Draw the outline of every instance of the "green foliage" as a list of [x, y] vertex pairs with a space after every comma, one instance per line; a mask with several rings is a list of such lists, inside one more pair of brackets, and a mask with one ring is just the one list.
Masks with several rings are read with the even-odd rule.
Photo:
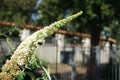
[[120, 33], [120, 29], [119, 25], [120, 27], [120, 22], [117, 20], [112, 20], [110, 24], [109, 23], [109, 27], [104, 27], [103, 31], [104, 30], [107, 34], [108, 32], [110, 37], [111, 36], [116, 39], [118, 44], [120, 44], [120, 35], [119, 37]]
[[31, 70], [31, 69], [40, 68], [40, 64], [41, 65], [38, 58], [37, 58], [35, 54], [34, 54], [29, 57], [28, 58], [28, 65], [25, 65], [26, 67], [27, 68]]
[[[119, 12], [120, 14], [120, 1], [118, 0], [113, 1], [111, 0], [107, 0], [103, 1], [99, 0], [42, 0], [41, 3], [36, 5], [37, 1], [38, 0], [18, 0], [20, 1], [14, 0], [1, 0], [0, 3], [0, 20], [3, 21], [10, 21], [15, 22], [19, 24], [33, 23], [38, 24], [36, 25], [44, 26], [49, 24], [57, 20], [59, 20], [63, 18], [81, 10], [85, 11], [81, 18], [79, 18], [63, 27], [62, 29], [64, 29], [72, 31], [82, 32], [86, 33], [90, 33], [91, 28], [96, 28], [98, 25], [98, 28], [103, 29], [106, 25], [108, 28], [110, 24], [112, 25], [114, 25], [110, 23], [115, 20], [116, 20], [120, 23], [119, 16], [120, 18]], [[31, 17], [33, 13], [37, 18], [37, 19], [34, 23], [33, 21], [32, 17]], [[114, 37], [113, 35], [112, 37]], [[96, 27], [93, 27], [94, 26]]]
[[11, 50], [14, 50], [15, 49], [12, 44], [12, 40], [11, 42], [10, 38], [7, 38], [6, 40]]
[[[111, 28], [110, 26], [112, 25], [113, 26], [117, 26], [115, 25], [116, 24], [112, 24], [110, 23], [114, 21], [114, 20], [118, 22], [119, 25], [117, 25], [118, 26], [120, 25], [120, 19], [119, 21], [120, 14], [119, 16], [120, 10], [120, 4], [119, 6], [120, 2], [119, 0], [111, 1], [113, 0], [102, 0], [104, 1], [98, 0], [42, 0], [42, 2], [40, 4], [39, 9], [40, 7], [40, 12], [41, 16], [39, 20], [38, 18], [38, 25], [47, 25], [58, 19], [60, 19], [67, 16], [71, 14], [80, 11], [78, 10], [83, 10], [84, 14], [79, 18], [78, 18], [72, 22], [73, 23], [68, 24], [63, 28], [61, 29], [65, 29], [67, 30], [81, 32], [86, 33], [90, 33], [92, 32], [98, 34], [96, 33], [100, 34], [100, 31], [99, 33], [93, 32], [93, 31], [98, 30], [98, 29], [103, 30], [104, 27], [108, 27]], [[120, 31], [113, 30], [114, 29], [113, 28], [111, 29], [113, 33], [115, 33], [117, 32], [117, 35]], [[116, 35], [112, 34], [111, 37], [113, 37]], [[114, 38], [117, 39], [119, 37], [118, 34], [117, 37]], [[95, 29], [91, 31], [94, 27]], [[118, 29], [116, 27], [114, 27], [115, 30], [115, 28]], [[111, 34], [110, 32], [109, 34]]]
[[10, 37], [10, 36], [14, 37], [18, 37], [19, 35], [19, 33], [20, 29], [16, 27], [9, 28], [1, 26], [0, 27], [4, 27], [0, 29], [0, 37]]
[[[0, 43], [2, 51], [2, 53], [7, 54], [9, 53], [7, 52], [6, 51], [2, 46], [5, 45], [1, 42], [4, 40], [5, 40], [5, 43], [7, 43], [6, 46], [7, 44], [10, 49], [9, 55], [10, 54], [15, 50], [15, 47], [13, 46], [13, 42], [11, 37], [18, 37], [19, 36], [18, 32], [19, 34], [19, 29], [15, 27], [16, 28], [9, 28], [11, 29], [5, 28], [1, 28], [0, 31], [0, 39], [1, 37]], [[5, 52], [4, 53], [4, 51], [5, 51]]]
[[47, 69], [47, 65], [46, 67], [47, 63], [41, 60], [39, 60], [39, 59], [36, 55], [35, 53], [33, 54], [29, 57], [28, 58], [28, 64], [25, 65], [25, 68], [28, 69], [33, 70], [34, 69], [41, 68], [41, 66], [45, 66]]
[[[43, 67], [47, 68], [47, 63], [41, 60], [40, 61], [38, 57], [37, 57], [35, 53], [31, 55], [28, 60], [28, 64], [25, 64], [25, 68], [22, 70], [21, 74], [16, 77], [16, 80], [23, 80], [27, 79], [32, 80], [40, 80], [38, 79], [42, 80], [45, 80], [48, 76], [46, 72], [44, 71]], [[35, 74], [35, 70], [39, 69], [37, 70], [42, 70], [45, 72], [39, 73], [38, 72], [39, 76], [38, 78]], [[42, 76], [41, 77], [41, 75], [42, 75]]]
[[16, 80], [24, 80], [25, 74], [25, 72], [26, 71], [22, 70], [20, 76], [19, 74], [16, 78]]
[[1, 17], [0, 15], [0, 21], [10, 21], [15, 22], [19, 24], [25, 24], [31, 22], [31, 17], [32, 13], [35, 13], [36, 12], [35, 8], [37, 0], [1, 0], [0, 3], [0, 13]]
[[26, 80], [26, 78], [30, 80], [37, 80], [34, 73], [32, 72], [23, 70], [20, 75], [17, 76], [15, 80]]

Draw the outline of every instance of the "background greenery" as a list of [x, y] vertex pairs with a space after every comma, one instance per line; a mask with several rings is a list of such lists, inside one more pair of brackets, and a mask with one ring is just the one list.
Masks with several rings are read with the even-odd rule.
[[[119, 38], [120, 30], [119, 28], [120, 24], [120, 18], [119, 20], [120, 14], [120, 1], [118, 0], [79, 0], [17, 0], [1, 0], [0, 3], [0, 21], [6, 21], [15, 22], [19, 25], [20, 24], [33, 24], [43, 26], [49, 25], [51, 23], [57, 20], [59, 20], [72, 14], [77, 12], [81, 10], [83, 10], [84, 14], [79, 18], [71, 23], [63, 27], [63, 29], [78, 32], [88, 33], [92, 34], [93, 30], [94, 32], [94, 33], [101, 34], [101, 31], [103, 31], [109, 34], [109, 36], [110, 36], [118, 40], [119, 43], [120, 39], [120, 36]], [[99, 30], [95, 32], [95, 30], [95, 29]]]
[[[41, 26], [45, 26], [50, 24], [57, 20], [59, 20], [68, 16], [81, 10], [83, 10], [84, 14], [80, 17], [68, 24], [62, 28], [60, 29], [64, 29], [69, 31], [78, 32], [87, 33], [91, 34], [91, 46], [97, 46], [99, 42], [99, 36], [102, 35], [106, 37], [111, 37], [117, 40], [117, 43], [119, 46], [120, 42], [120, 4], [120, 0], [0, 0], [0, 21], [5, 21], [14, 22], [18, 24], [18, 25], [25, 24], [32, 24]], [[8, 35], [14, 34], [18, 34], [19, 30], [17, 29], [12, 28], [7, 29], [4, 27], [0, 25], [0, 34], [1, 36], [3, 32], [4, 33]], [[95, 56], [91, 57], [91, 58], [95, 59]], [[94, 63], [93, 65], [95, 65]]]

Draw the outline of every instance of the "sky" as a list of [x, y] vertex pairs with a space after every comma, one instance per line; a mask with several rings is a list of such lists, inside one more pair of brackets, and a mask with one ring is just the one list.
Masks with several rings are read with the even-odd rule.
[[[34, 14], [31, 15], [31, 16], [34, 21], [40, 17], [38, 16], [37, 16]], [[38, 0], [36, 6], [37, 7], [38, 7], [42, 0]]]

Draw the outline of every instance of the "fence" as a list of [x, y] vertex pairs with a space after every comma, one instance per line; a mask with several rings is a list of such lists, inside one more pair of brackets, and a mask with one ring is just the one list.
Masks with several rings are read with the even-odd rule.
[[[120, 48], [114, 47], [113, 46], [112, 53], [110, 49], [109, 54], [105, 54], [107, 49], [111, 48], [109, 47], [107, 47], [103, 49], [103, 47], [101, 47], [101, 51], [102, 50], [100, 54], [101, 54], [101, 58], [99, 59], [102, 59], [99, 67], [99, 71], [100, 77], [99, 77], [100, 79], [98, 80], [120, 80], [120, 61], [119, 63], [120, 55], [119, 57]], [[51, 71], [53, 68], [55, 69], [54, 72], [51, 73], [54, 74], [55, 76], [55, 78], [53, 79], [58, 80], [86, 80], [87, 70], [87, 66], [86, 62], [75, 63], [75, 65], [72, 64], [66, 61], [65, 62], [64, 60], [65, 64], [61, 63], [62, 64], [56, 64], [58, 65], [52, 64], [50, 66]], [[56, 69], [57, 66], [57, 71], [55, 71]], [[67, 58], [66, 58], [67, 60], [69, 59]], [[69, 54], [71, 53], [66, 53]], [[87, 50], [89, 50], [88, 48]], [[68, 54], [67, 56], [69, 56]], [[54, 67], [52, 66], [54, 65]], [[85, 48], [84, 49], [85, 51]], [[106, 59], [107, 58], [109, 59]]]
[[[73, 47], [68, 46], [70, 47], [66, 47], [63, 52], [60, 53], [63, 54], [59, 57], [62, 57], [61, 62], [64, 62], [62, 63], [52, 64], [48, 65], [50, 66], [52, 80], [85, 80], [87, 67], [87, 61], [89, 57], [90, 49], [90, 47], [82, 47], [84, 46], [76, 47], [71, 46]], [[100, 50], [101, 48], [100, 55], [101, 53], [100, 58], [100, 63], [101, 61], [100, 66], [100, 80], [120, 80], [120, 66], [119, 62], [120, 57], [119, 56], [120, 48], [114, 47], [112, 49], [109, 47], [104, 47], [106, 48], [101, 47]], [[73, 53], [77, 54], [77, 57], [83, 59], [79, 62], [72, 62], [73, 59], [72, 59], [74, 55], [73, 54]], [[2, 43], [1, 51], [2, 51], [2, 47], [5, 49], [8, 50], [11, 50], [6, 47], [6, 44], [4, 39]], [[53, 45], [54, 51], [56, 54], [57, 45]], [[16, 42], [17, 44], [13, 45], [17, 47], [18, 43], [18, 42]], [[14, 41], [12, 42], [18, 41], [20, 40], [17, 40], [13, 39]], [[44, 51], [46, 50], [44, 46], [45, 46], [46, 45], [42, 46], [43, 47], [44, 47]], [[51, 46], [51, 52], [51, 54], [53, 50]], [[10, 52], [12, 51], [7, 51]], [[47, 44], [46, 46], [48, 46]], [[52, 45], [48, 45], [50, 46]], [[49, 50], [48, 52], [50, 52]], [[47, 56], [49, 56], [48, 54]], [[82, 54], [82, 58], [81, 56]], [[53, 57], [52, 55], [51, 57]], [[79, 54], [81, 55], [78, 55]]]
[[[52, 78], [52, 80], [87, 80], [85, 79], [86, 75], [86, 66], [80, 65], [76, 66], [76, 70], [75, 77], [76, 78], [72, 79], [72, 68], [71, 66], [71, 70], [67, 71], [66, 70], [68, 69], [65, 69], [69, 67], [68, 66], [70, 67], [70, 65], [66, 66], [65, 65], [61, 65], [65, 68], [58, 68], [62, 71], [60, 72], [58, 71], [57, 73], [53, 73], [51, 74]], [[105, 64], [107, 65], [102, 66], [104, 65], [101, 65], [100, 72], [100, 80], [120, 80], [120, 65], [113, 65]]]

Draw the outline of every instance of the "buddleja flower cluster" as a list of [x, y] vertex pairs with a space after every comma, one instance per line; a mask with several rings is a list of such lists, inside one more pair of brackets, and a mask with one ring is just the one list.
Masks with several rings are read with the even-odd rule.
[[42, 29], [37, 31], [30, 36], [24, 41], [20, 44], [14, 53], [11, 57], [11, 59], [6, 61], [6, 63], [2, 68], [2, 72], [0, 74], [0, 80], [2, 79], [3, 80], [14, 80], [16, 76], [18, 76], [25, 67], [26, 63], [27, 65], [29, 61], [28, 60], [28, 59], [32, 54], [35, 49], [39, 46], [38, 43], [39, 42], [43, 43], [45, 38], [51, 35], [52, 33], [53, 35], [53, 32], [57, 30], [62, 26], [66, 24], [68, 22], [69, 22], [75, 18], [81, 15], [82, 13], [82, 11], [78, 12], [78, 13], [68, 17], [62, 20], [60, 20], [51, 24], [52, 25], [47, 26]]

